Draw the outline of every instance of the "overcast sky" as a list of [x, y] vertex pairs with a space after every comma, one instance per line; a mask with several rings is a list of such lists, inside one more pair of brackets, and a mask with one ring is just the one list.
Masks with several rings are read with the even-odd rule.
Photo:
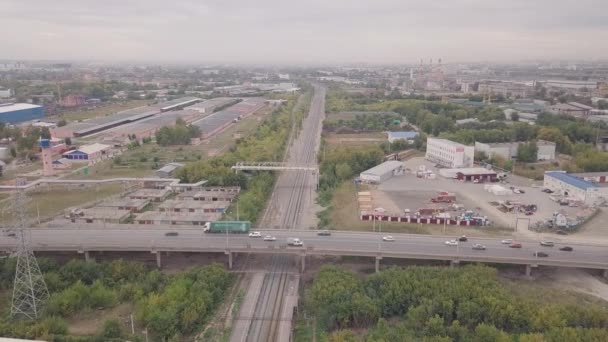
[[604, 59], [608, 58], [608, 0], [349, 0], [27, 0], [0, 0], [0, 59], [84, 59], [126, 61], [141, 61], [275, 63], [339, 63], [343, 62], [404, 63], [425, 59], [442, 57], [446, 62], [481, 61], [514, 61], [536, 59]]

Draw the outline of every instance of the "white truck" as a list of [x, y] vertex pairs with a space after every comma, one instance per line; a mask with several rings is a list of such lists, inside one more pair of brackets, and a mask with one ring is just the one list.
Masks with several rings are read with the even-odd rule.
[[303, 246], [303, 242], [298, 238], [288, 238], [287, 241], [288, 246], [300, 247]]

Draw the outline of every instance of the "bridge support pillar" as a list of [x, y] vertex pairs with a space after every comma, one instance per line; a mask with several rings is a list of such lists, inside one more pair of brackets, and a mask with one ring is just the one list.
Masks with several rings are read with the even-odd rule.
[[375, 261], [375, 271], [377, 274], [380, 270], [380, 260], [383, 258], [379, 256], [376, 256]]
[[537, 265], [526, 265], [525, 273], [526, 277], [531, 277], [532, 269], [537, 267]]
[[608, 279], [608, 269], [604, 269], [602, 274], [605, 279]]
[[226, 251], [228, 252], [225, 253], [228, 255], [228, 268], [231, 269], [232, 269], [233, 265], [233, 254], [234, 253]]
[[306, 256], [305, 254], [304, 254], [300, 256], [300, 263], [301, 269], [301, 273], [303, 273], [305, 272]]
[[450, 263], [450, 268], [454, 268], [454, 267], [459, 265], [460, 261], [458, 260], [451, 260]]
[[84, 253], [85, 261], [88, 262], [94, 261], [90, 256], [90, 255], [89, 251], [84, 251]]
[[158, 268], [161, 268], [162, 266], [161, 252], [159, 251], [152, 251], [152, 253], [156, 255], [156, 263]]

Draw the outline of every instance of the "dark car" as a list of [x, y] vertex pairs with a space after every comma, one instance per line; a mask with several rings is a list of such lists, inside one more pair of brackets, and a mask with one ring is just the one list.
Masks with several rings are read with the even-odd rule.
[[468, 240], [468, 238], [464, 235], [460, 237], [459, 236], [458, 241], [463, 242], [469, 241]]
[[331, 232], [327, 230], [322, 230], [317, 233], [318, 236], [331, 236]]
[[573, 251], [573, 248], [569, 246], [565, 246], [558, 249], [561, 251], [569, 251], [567, 252]]
[[522, 248], [522, 247], [521, 243], [512, 243], [508, 246], [511, 248]]
[[546, 188], [542, 190], [543, 192], [551, 194], [549, 193], [553, 193], [554, 192], [550, 189]]
[[166, 231], [165, 236], [178, 236], [178, 232], [167, 232]]
[[567, 235], [569, 234], [565, 231], [561, 230], [557, 230], [556, 233], [559, 235]]
[[548, 257], [548, 254], [544, 252], [535, 252], [533, 255], [536, 257]]

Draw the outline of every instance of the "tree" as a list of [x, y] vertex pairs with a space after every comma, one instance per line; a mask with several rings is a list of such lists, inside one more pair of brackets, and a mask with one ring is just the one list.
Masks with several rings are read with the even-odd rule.
[[511, 115], [511, 121], [517, 122], [518, 120], [519, 122], [519, 117], [520, 117], [518, 112], [513, 112]]
[[68, 137], [64, 139], [65, 143], [67, 146], [71, 146], [72, 144], [71, 138], [69, 137]]
[[339, 179], [343, 180], [347, 180], [347, 179], [351, 178], [353, 173], [351, 168], [348, 164], [344, 163], [339, 163], [341, 164], [336, 165], [336, 175]]
[[538, 153], [538, 147], [535, 141], [532, 141], [528, 143], [523, 143], [519, 144], [517, 151], [517, 157], [519, 161], [524, 162], [536, 162]]
[[62, 119], [58, 121], [57, 124], [58, 127], [62, 127], [67, 125], [67, 121], [64, 119]]

